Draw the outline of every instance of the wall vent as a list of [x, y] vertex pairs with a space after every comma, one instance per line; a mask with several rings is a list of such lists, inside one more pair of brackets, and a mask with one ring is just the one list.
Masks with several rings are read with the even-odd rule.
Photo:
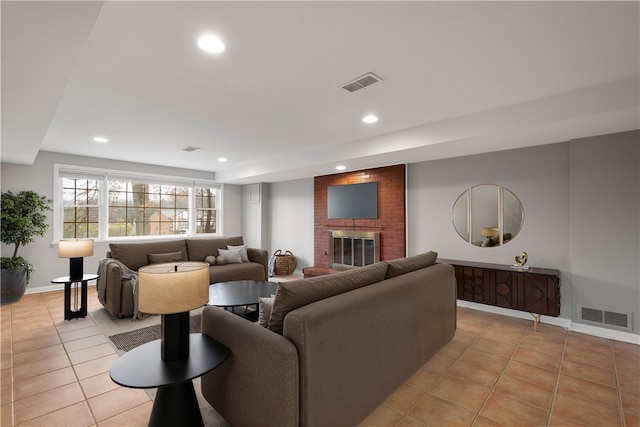
[[353, 92], [366, 87], [383, 80], [383, 79], [376, 75], [372, 73], [367, 73], [343, 85], [342, 88], [350, 92]]
[[602, 324], [624, 329], [631, 331], [632, 329], [632, 313], [619, 313], [593, 308], [578, 306], [579, 315], [579, 319], [585, 322]]

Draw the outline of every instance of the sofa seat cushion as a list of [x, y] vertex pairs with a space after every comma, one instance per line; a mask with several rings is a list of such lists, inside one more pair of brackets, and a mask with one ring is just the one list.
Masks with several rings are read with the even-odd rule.
[[437, 252], [431, 251], [425, 253], [409, 257], [388, 261], [388, 269], [386, 275], [387, 279], [411, 272], [419, 269], [428, 267], [435, 264], [438, 255]]
[[250, 262], [246, 263], [229, 264], [221, 265], [217, 264], [210, 267], [210, 283], [214, 283], [226, 281], [247, 280], [256, 280], [260, 281], [264, 280], [265, 274], [263, 265], [259, 263]]
[[283, 283], [279, 285], [269, 321], [268, 329], [282, 335], [284, 318], [290, 311], [309, 304], [313, 302], [346, 292], [384, 280], [387, 270], [387, 262], [380, 262], [371, 265], [342, 272], [331, 275], [320, 276]]
[[213, 256], [217, 257], [220, 255], [217, 249], [227, 249], [227, 245], [234, 245], [238, 246], [244, 244], [242, 236], [237, 236], [233, 237], [221, 237], [201, 239], [185, 239], [188, 255], [188, 261], [204, 261], [207, 256]]
[[137, 270], [141, 267], [149, 264], [148, 254], [163, 254], [175, 252], [182, 252], [182, 259], [187, 261], [187, 250], [184, 239], [172, 240], [135, 243], [110, 243], [109, 245], [112, 258], [115, 258], [132, 270]]

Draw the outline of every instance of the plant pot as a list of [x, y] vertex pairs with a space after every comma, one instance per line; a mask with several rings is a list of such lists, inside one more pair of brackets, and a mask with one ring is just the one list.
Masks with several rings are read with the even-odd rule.
[[1, 304], [6, 304], [15, 302], [21, 299], [25, 292], [27, 283], [26, 279], [27, 277], [27, 267], [18, 267], [20, 268], [5, 269], [1, 269]]

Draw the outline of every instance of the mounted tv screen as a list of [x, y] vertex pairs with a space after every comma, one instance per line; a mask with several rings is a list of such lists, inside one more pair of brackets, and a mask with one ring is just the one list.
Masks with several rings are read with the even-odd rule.
[[374, 219], [378, 218], [378, 182], [367, 182], [369, 183], [352, 184], [336, 186], [328, 186], [328, 219], [344, 219], [348, 218], [353, 219]]

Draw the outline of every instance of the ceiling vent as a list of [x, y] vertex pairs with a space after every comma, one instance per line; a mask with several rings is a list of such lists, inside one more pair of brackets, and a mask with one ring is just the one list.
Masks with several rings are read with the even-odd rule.
[[200, 147], [188, 146], [187, 146], [181, 149], [183, 150], [181, 151], [192, 152], [200, 149]]
[[378, 82], [383, 81], [384, 80], [372, 73], [367, 73], [349, 82], [342, 86], [342, 88], [350, 92], [354, 92], [358, 90], [366, 87]]

